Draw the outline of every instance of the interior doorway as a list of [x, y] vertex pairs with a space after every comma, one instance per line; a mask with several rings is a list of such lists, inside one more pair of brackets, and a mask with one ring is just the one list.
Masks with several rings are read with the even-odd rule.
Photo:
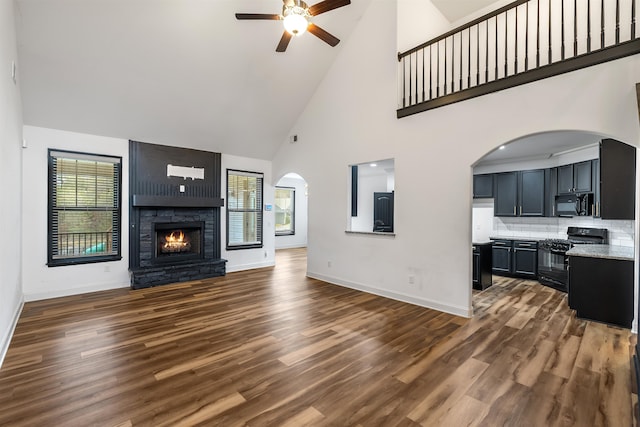
[[275, 249], [307, 248], [308, 194], [308, 186], [306, 180], [300, 175], [296, 173], [287, 173], [275, 184], [274, 212], [275, 214]]

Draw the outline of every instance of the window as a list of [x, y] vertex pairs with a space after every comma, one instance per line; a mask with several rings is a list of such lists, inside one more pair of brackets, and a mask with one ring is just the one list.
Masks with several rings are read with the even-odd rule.
[[49, 150], [48, 185], [48, 266], [55, 266], [117, 260], [121, 259], [120, 253], [121, 231], [121, 158], [81, 153]]
[[295, 235], [295, 189], [287, 187], [276, 187], [275, 192], [275, 231], [276, 235]]
[[257, 248], [262, 247], [262, 239], [263, 235], [262, 228], [263, 216], [262, 212], [263, 174], [227, 169], [227, 249], [234, 249]]

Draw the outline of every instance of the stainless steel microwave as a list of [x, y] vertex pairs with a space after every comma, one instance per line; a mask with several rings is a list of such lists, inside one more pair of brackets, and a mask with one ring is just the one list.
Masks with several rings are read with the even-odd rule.
[[557, 216], [565, 217], [582, 216], [588, 216], [592, 215], [592, 207], [594, 202], [593, 193], [581, 193], [583, 194], [560, 195], [555, 197], [555, 212]]

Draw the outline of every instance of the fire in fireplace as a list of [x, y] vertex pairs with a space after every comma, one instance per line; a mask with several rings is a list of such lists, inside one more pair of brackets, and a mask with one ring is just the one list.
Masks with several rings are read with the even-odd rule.
[[156, 248], [154, 258], [154, 263], [171, 263], [203, 258], [203, 242], [204, 222], [182, 222], [180, 223], [154, 223]]

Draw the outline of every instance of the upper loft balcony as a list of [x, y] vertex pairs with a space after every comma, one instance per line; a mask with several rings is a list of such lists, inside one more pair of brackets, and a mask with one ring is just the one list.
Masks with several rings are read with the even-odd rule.
[[636, 30], [637, 0], [518, 0], [398, 55], [399, 65], [399, 81], [397, 118], [403, 117], [479, 96], [639, 53], [640, 45]]

